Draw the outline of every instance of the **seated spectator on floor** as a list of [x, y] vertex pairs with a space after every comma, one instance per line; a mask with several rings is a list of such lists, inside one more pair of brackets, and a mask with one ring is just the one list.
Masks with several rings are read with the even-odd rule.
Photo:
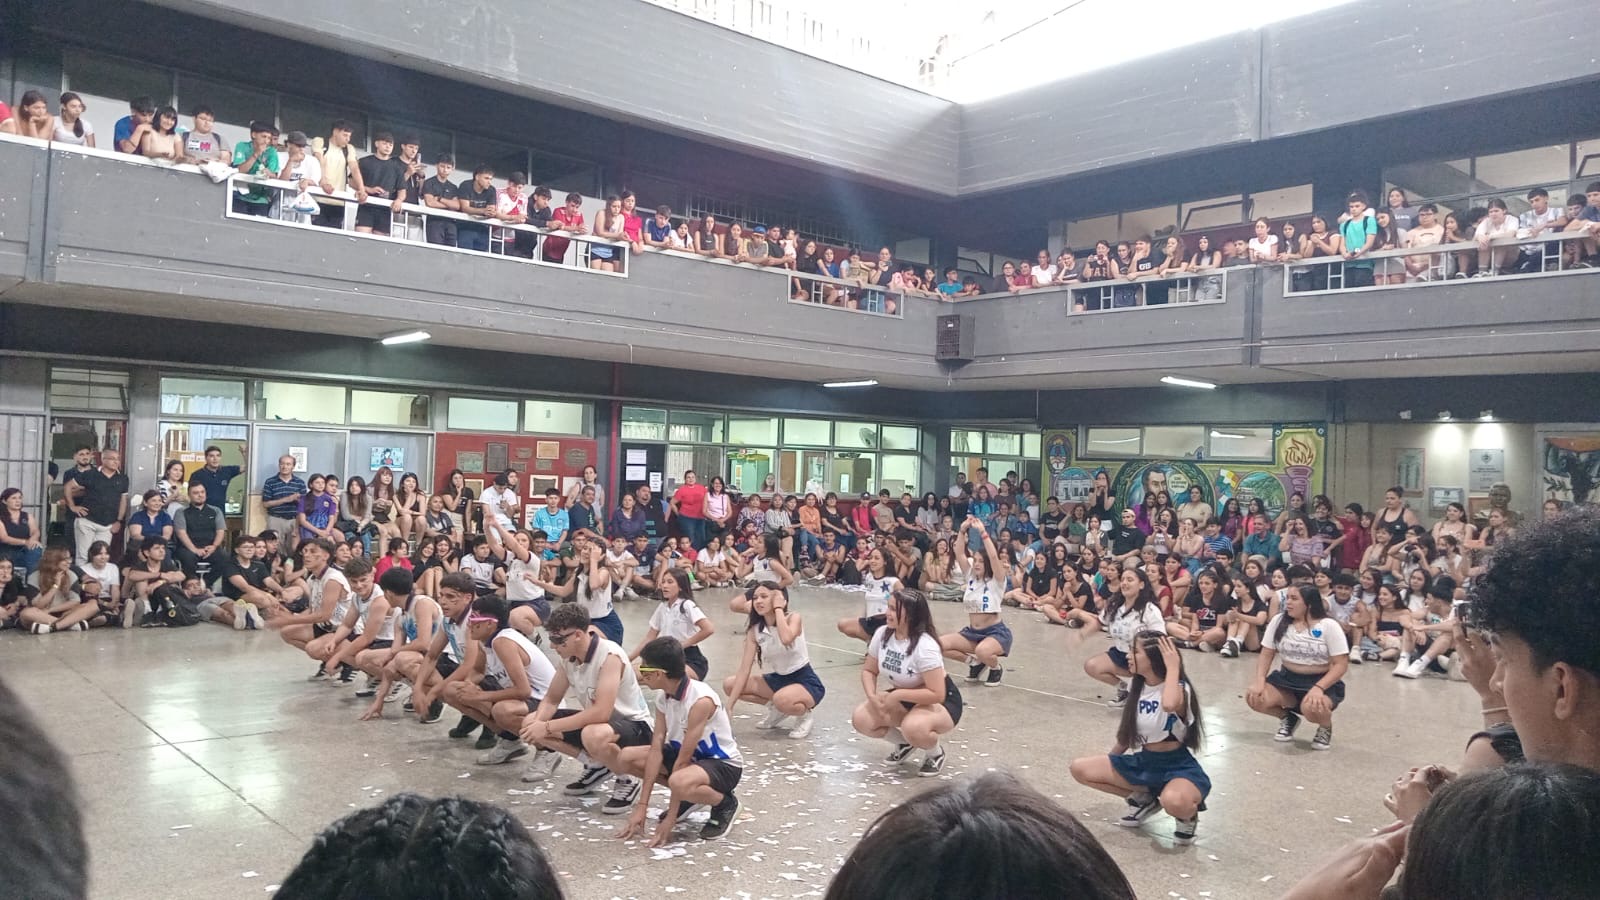
[[[449, 154], [441, 154], [436, 161], [435, 175], [422, 183], [421, 204], [428, 208], [458, 212], [460, 207], [460, 190], [450, 179], [454, 169], [454, 158]], [[454, 219], [430, 216], [426, 218], [425, 237], [428, 243], [446, 246], [457, 246], [457, 224]]]
[[355, 227], [356, 232], [390, 235], [392, 215], [401, 211], [403, 203], [408, 199], [405, 189], [406, 166], [393, 156], [395, 145], [393, 134], [381, 130], [373, 138], [374, 153], [360, 159], [357, 165], [361, 182], [369, 197], [389, 201], [388, 208], [365, 202], [356, 208]]
[[[1427, 203], [1416, 209], [1417, 224], [1406, 232], [1404, 243], [1405, 249], [1420, 249], [1440, 244], [1444, 239], [1445, 229], [1437, 220], [1437, 208], [1431, 203]], [[1444, 269], [1444, 259], [1442, 254], [1408, 256], [1404, 258], [1407, 281], [1427, 281], [1442, 276]]]
[[174, 556], [187, 576], [202, 574], [202, 565], [210, 577], [204, 578], [208, 584], [218, 575], [224, 558], [220, 550], [227, 535], [226, 519], [221, 509], [209, 503], [204, 485], [192, 484], [188, 488], [189, 504], [178, 511], [173, 520], [173, 530], [177, 538]]
[[915, 796], [876, 819], [831, 880], [825, 900], [920, 900], [931, 897], [1020, 898], [1072, 897], [1076, 900], [1133, 900], [1135, 893], [1116, 863], [1074, 814], [1007, 773], [989, 773], [976, 778], [948, 783]]
[[[234, 150], [232, 161], [233, 167], [243, 174], [271, 178], [276, 177], [282, 168], [277, 150], [274, 144], [278, 131], [272, 124], [262, 121], [253, 121], [250, 125], [250, 139], [239, 143]], [[236, 213], [261, 216], [270, 216], [274, 202], [274, 196], [271, 190], [261, 185], [251, 184], [236, 192], [232, 199], [232, 210]]]
[[130, 155], [139, 155], [141, 143], [145, 134], [151, 129], [151, 123], [156, 111], [155, 103], [150, 97], [143, 96], [132, 99], [129, 104], [130, 113], [115, 123], [113, 131], [113, 149], [118, 152]]
[[0, 819], [6, 823], [9, 847], [0, 857], [0, 888], [7, 896], [35, 900], [80, 900], [88, 896], [88, 850], [79, 809], [79, 799], [72, 772], [61, 752], [48, 737], [19, 698], [7, 685], [0, 681], [0, 746], [6, 747], [6, 761], [0, 765]]
[[[494, 173], [493, 168], [487, 165], [480, 165], [475, 168], [470, 182], [464, 182], [459, 186], [458, 203], [460, 212], [472, 219], [492, 220], [498, 217], [498, 192], [493, 183]], [[457, 247], [482, 252], [489, 252], [489, 225], [475, 222], [457, 224]]]
[[[583, 196], [576, 192], [571, 192], [566, 195], [563, 206], [553, 212], [548, 226], [551, 230], [579, 235], [589, 234], [581, 208]], [[571, 240], [565, 237], [551, 235], [543, 238], [542, 257], [544, 261], [559, 264], [564, 262]]]
[[202, 105], [195, 108], [192, 114], [193, 129], [183, 133], [183, 153], [188, 162], [198, 164], [209, 162], [230, 163], [232, 156], [230, 148], [222, 136], [214, 132], [214, 114], [210, 107]]
[[[497, 219], [507, 224], [524, 224], [528, 222], [529, 196], [523, 191], [528, 177], [521, 172], [513, 172], [507, 179], [506, 187], [497, 193]], [[502, 243], [501, 254], [531, 259], [537, 242], [537, 236], [510, 228], [493, 225], [493, 232]]]
[[[1478, 246], [1477, 256], [1478, 270], [1473, 277], [1487, 277], [1492, 274], [1505, 274], [1515, 270], [1520, 248], [1516, 245], [1503, 245], [1496, 242], [1515, 239], [1518, 231], [1518, 222], [1509, 215], [1505, 202], [1500, 198], [1489, 200], [1487, 214], [1478, 224], [1473, 236]], [[1456, 277], [1466, 277], [1460, 273]]]

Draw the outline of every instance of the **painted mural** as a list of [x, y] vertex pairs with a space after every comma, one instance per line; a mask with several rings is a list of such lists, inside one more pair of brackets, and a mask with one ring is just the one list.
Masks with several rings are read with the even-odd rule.
[[1600, 501], [1600, 433], [1549, 433], [1541, 430], [1538, 434], [1541, 452], [1539, 473], [1542, 499], [1555, 499], [1564, 507], [1575, 504], [1592, 504]]
[[1050, 493], [1064, 503], [1087, 502], [1097, 478], [1104, 476], [1121, 506], [1138, 506], [1148, 491], [1167, 490], [1177, 504], [1192, 485], [1201, 487], [1205, 501], [1218, 509], [1228, 498], [1238, 498], [1242, 507], [1258, 496], [1274, 517], [1295, 491], [1310, 496], [1325, 491], [1327, 430], [1324, 424], [1274, 426], [1274, 462], [1242, 463], [1179, 459], [1080, 459], [1076, 453], [1077, 429], [1045, 430], [1043, 440], [1044, 465]]

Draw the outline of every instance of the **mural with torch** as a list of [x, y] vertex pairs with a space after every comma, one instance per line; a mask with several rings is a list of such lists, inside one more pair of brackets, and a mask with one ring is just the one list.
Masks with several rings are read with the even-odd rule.
[[1178, 504], [1191, 486], [1200, 486], [1205, 501], [1218, 509], [1230, 498], [1237, 498], [1242, 508], [1259, 497], [1272, 517], [1283, 509], [1291, 493], [1301, 493], [1309, 497], [1325, 491], [1327, 425], [1316, 423], [1273, 426], [1273, 461], [1245, 462], [1163, 458], [1097, 459], [1079, 455], [1076, 428], [1048, 429], [1043, 433], [1044, 465], [1050, 493], [1064, 503], [1084, 502], [1097, 475], [1104, 472], [1120, 507], [1139, 506], [1147, 490], [1166, 490]]

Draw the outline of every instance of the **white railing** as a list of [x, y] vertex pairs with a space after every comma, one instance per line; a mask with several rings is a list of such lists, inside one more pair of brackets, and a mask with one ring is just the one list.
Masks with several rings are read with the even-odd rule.
[[1306, 258], [1284, 262], [1284, 295], [1298, 297], [1437, 285], [1470, 277], [1529, 278], [1598, 271], [1582, 261], [1582, 244], [1571, 243], [1592, 236], [1579, 232], [1553, 232], [1534, 237], [1494, 239], [1485, 250], [1476, 240], [1431, 245], [1425, 248], [1373, 251], [1348, 260], [1341, 256]]
[[1112, 312], [1177, 304], [1214, 304], [1226, 302], [1228, 272], [1232, 269], [1244, 267], [1207, 267], [1174, 275], [1159, 277], [1144, 275], [1131, 279], [1126, 276], [1074, 286], [1069, 285], [1071, 298], [1068, 308], [1069, 314]]
[[[494, 257], [545, 266], [575, 269], [602, 275], [627, 276], [630, 243], [565, 231], [544, 229], [405, 202], [394, 212], [392, 201], [368, 197], [363, 204], [392, 211], [389, 235], [351, 231], [357, 205], [363, 205], [349, 189], [330, 194], [314, 188], [306, 192], [314, 199], [337, 202], [344, 213], [340, 228], [311, 224], [315, 214], [295, 210], [292, 205], [300, 191], [298, 183], [236, 173], [226, 180], [225, 216], [235, 219], [265, 221], [275, 224], [363, 238], [413, 244], [444, 251]], [[487, 250], [482, 250], [434, 241], [430, 233], [429, 222], [488, 229]], [[262, 216], [236, 210], [234, 200], [242, 187], [256, 186], [270, 191], [273, 197]], [[552, 237], [569, 241], [559, 262], [544, 258], [542, 242]], [[596, 248], [608, 248], [611, 257], [603, 261], [595, 252]], [[609, 270], [595, 267], [596, 262], [613, 261], [616, 268]]]
[[787, 274], [788, 289], [787, 296], [790, 302], [824, 307], [849, 312], [857, 312], [898, 318], [903, 317], [904, 295], [873, 284], [864, 285], [852, 280], [835, 278], [819, 274], [810, 274], [777, 269]]

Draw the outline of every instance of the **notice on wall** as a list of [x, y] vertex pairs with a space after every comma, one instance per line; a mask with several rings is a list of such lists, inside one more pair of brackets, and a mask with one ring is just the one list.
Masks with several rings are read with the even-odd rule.
[[647, 465], [647, 450], [641, 449], [627, 449], [625, 463], [630, 466], [637, 465]]
[[485, 453], [474, 451], [456, 451], [455, 468], [461, 469], [465, 473], [485, 473]]
[[287, 450], [287, 455], [291, 456], [294, 460], [294, 472], [308, 472], [308, 451], [306, 447], [302, 446], [290, 446]]
[[509, 468], [510, 458], [510, 447], [508, 442], [487, 442], [485, 446], [485, 473], [497, 473], [502, 472]]
[[662, 473], [658, 471], [649, 473], [649, 485], [652, 492], [660, 492], [662, 488]]
[[559, 459], [560, 453], [560, 443], [557, 441], [536, 441], [536, 458], [543, 460], [552, 460]]
[[638, 482], [647, 480], [646, 466], [642, 465], [627, 465], [625, 473], [625, 480], [629, 482]]
[[1503, 449], [1472, 449], [1469, 456], [1470, 490], [1476, 492], [1486, 492], [1496, 483], [1505, 482], [1505, 461]]

